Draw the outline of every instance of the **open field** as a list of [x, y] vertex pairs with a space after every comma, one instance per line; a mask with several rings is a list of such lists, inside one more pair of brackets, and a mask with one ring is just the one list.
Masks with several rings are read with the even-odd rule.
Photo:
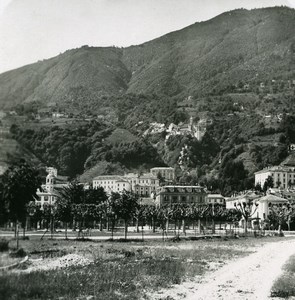
[[[131, 299], [153, 299], [153, 293], [158, 290], [168, 288], [220, 268], [228, 262], [248, 255], [266, 244], [289, 239], [271, 237], [258, 239], [250, 238], [226, 240], [222, 239], [215, 240], [187, 241], [173, 242], [169, 240], [165, 242], [153, 240], [123, 243], [118, 241], [112, 242], [108, 241], [46, 240], [31, 236], [29, 240], [20, 241], [21, 246], [29, 254], [29, 260], [17, 269], [4, 272], [0, 275], [0, 291], [1, 299]], [[10, 247], [15, 247], [15, 241], [10, 241]]]

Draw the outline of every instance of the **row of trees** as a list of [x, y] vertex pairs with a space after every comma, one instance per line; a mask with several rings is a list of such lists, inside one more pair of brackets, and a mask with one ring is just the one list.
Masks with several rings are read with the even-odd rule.
[[33, 202], [29, 204], [28, 209], [32, 222], [36, 225], [37, 222], [45, 221], [48, 228], [53, 232], [53, 223], [59, 221], [64, 224], [66, 238], [67, 236], [67, 227], [77, 228], [79, 237], [83, 229], [99, 227], [101, 231], [104, 228], [110, 230], [113, 237], [114, 228], [123, 223], [124, 227], [124, 238], [127, 238], [128, 227], [131, 223], [135, 226], [138, 233], [140, 226], [149, 225], [154, 233], [158, 227], [163, 232], [163, 236], [167, 233], [173, 222], [176, 234], [182, 228], [184, 235], [187, 227], [191, 225], [201, 233], [205, 221], [210, 223], [210, 227], [215, 234], [215, 222], [222, 222], [231, 224], [239, 222], [242, 216], [241, 212], [236, 209], [225, 209], [224, 205], [197, 204], [193, 205], [177, 204], [170, 206], [141, 205], [137, 194], [127, 191], [120, 193], [113, 193], [108, 197], [103, 197], [97, 198], [91, 203], [86, 199], [89, 199], [89, 194], [98, 194], [102, 195], [104, 192], [102, 188], [95, 189], [81, 190], [83, 195], [79, 198], [72, 192], [80, 188], [79, 184], [73, 183], [63, 191], [63, 196], [53, 205], [45, 205], [42, 210], [38, 205]]
[[[215, 223], [237, 223], [243, 218], [247, 224], [253, 214], [251, 207], [237, 206], [233, 209], [226, 209], [223, 205], [199, 204], [190, 205], [178, 204], [160, 207], [141, 205], [138, 195], [128, 191], [120, 193], [113, 193], [108, 197], [103, 188], [94, 189], [92, 186], [87, 189], [77, 182], [73, 182], [62, 190], [58, 199], [54, 205], [46, 205], [42, 208], [36, 204], [36, 190], [41, 187], [41, 181], [38, 172], [22, 160], [21, 162], [10, 167], [0, 178], [0, 223], [4, 224], [9, 221], [15, 223], [16, 233], [19, 222], [25, 229], [28, 216], [33, 224], [43, 222], [50, 231], [54, 232], [54, 223], [58, 221], [63, 223], [66, 232], [69, 225], [73, 228], [77, 228], [79, 235], [84, 228], [104, 227], [110, 230], [113, 236], [114, 228], [123, 222], [126, 239], [129, 224], [134, 224], [139, 232], [139, 225], [150, 225], [154, 232], [158, 226], [165, 234], [173, 223], [178, 232], [182, 228], [184, 233], [188, 225], [192, 225], [201, 231], [204, 221], [209, 222], [213, 233], [215, 233]], [[295, 219], [295, 210], [293, 206], [274, 206], [270, 207], [269, 223], [280, 229], [285, 223], [289, 227]]]

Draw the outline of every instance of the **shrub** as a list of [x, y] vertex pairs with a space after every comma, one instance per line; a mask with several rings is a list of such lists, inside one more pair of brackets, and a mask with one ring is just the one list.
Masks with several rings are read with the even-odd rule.
[[15, 257], [15, 258], [19, 257], [23, 257], [26, 256], [26, 253], [24, 249], [22, 248], [18, 248], [20, 249], [17, 249], [11, 252], [10, 255], [11, 257]]
[[1, 239], [0, 242], [0, 252], [3, 252], [8, 251], [9, 247], [9, 241], [4, 239]]

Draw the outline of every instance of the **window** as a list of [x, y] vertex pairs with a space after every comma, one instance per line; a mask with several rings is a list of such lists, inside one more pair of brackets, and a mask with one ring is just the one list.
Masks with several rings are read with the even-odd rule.
[[44, 196], [44, 201], [48, 201], [48, 196]]

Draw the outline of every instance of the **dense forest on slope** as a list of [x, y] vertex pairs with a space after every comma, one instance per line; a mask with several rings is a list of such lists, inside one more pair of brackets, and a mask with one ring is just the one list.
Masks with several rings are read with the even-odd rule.
[[155, 165], [162, 164], [162, 160], [158, 155], [155, 149], [144, 139], [139, 139], [120, 141], [116, 142], [112, 136], [116, 130], [100, 122], [93, 121], [91, 122], [74, 126], [61, 127], [55, 126], [48, 128], [44, 127], [38, 130], [29, 129], [23, 130], [14, 124], [11, 128], [11, 132], [14, 138], [25, 146], [44, 163], [56, 167], [62, 175], [67, 175], [72, 178], [82, 173], [86, 170], [94, 166], [99, 162], [104, 161], [110, 163], [119, 163], [115, 171], [121, 173], [125, 170], [143, 167], [147, 168], [151, 165]]
[[44, 103], [62, 103], [66, 101], [84, 101], [86, 106], [88, 102], [94, 101], [97, 107], [102, 107], [104, 96], [117, 95], [128, 92], [139, 94], [154, 94], [179, 97], [191, 95], [198, 98], [202, 95], [222, 92], [240, 83], [247, 83], [255, 86], [262, 81], [295, 78], [295, 38], [294, 34], [295, 22], [295, 10], [284, 7], [275, 7], [248, 11], [243, 9], [225, 13], [205, 22], [198, 23], [143, 44], [126, 48], [102, 48], [85, 46], [79, 49], [70, 50], [56, 57], [17, 69], [0, 75], [0, 108], [8, 108], [24, 102], [33, 101]]

